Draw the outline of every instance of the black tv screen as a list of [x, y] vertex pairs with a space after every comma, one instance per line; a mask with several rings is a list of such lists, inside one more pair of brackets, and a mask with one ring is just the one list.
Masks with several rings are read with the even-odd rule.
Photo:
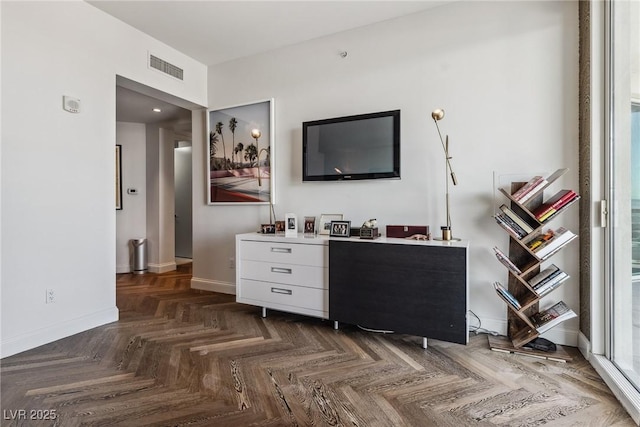
[[382, 112], [303, 122], [303, 181], [327, 181], [390, 178], [400, 178], [400, 110]]

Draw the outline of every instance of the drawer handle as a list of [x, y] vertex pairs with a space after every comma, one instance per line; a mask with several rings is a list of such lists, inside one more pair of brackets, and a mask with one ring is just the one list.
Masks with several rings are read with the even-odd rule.
[[271, 248], [271, 252], [282, 253], [292, 253], [292, 249], [290, 248], [272, 247]]
[[292, 295], [292, 290], [287, 289], [277, 288], [272, 287], [271, 290], [272, 293], [275, 293], [288, 295]]
[[288, 274], [292, 274], [292, 269], [288, 268], [271, 267], [271, 272], [278, 273]]

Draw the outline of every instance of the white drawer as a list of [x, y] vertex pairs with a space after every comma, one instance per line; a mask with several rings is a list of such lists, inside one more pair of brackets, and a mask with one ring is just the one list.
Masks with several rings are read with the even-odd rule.
[[302, 287], [282, 284], [269, 283], [251, 280], [242, 279], [237, 298], [238, 302], [260, 305], [270, 308], [282, 309], [294, 312], [300, 311], [299, 308], [328, 313], [329, 301], [329, 295], [328, 290], [322, 289]]
[[241, 241], [240, 253], [243, 260], [261, 261], [314, 266], [322, 267], [327, 265], [328, 261], [328, 245], [283, 243], [277, 242]]
[[312, 266], [258, 261], [251, 261], [246, 259], [241, 261], [240, 268], [240, 277], [243, 279], [250, 279], [275, 283], [281, 283], [308, 287], [328, 289], [328, 268]]

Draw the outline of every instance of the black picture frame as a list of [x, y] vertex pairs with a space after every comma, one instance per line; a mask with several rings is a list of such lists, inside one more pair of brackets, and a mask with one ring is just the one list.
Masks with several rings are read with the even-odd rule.
[[330, 237], [350, 237], [350, 221], [331, 221], [330, 232]]

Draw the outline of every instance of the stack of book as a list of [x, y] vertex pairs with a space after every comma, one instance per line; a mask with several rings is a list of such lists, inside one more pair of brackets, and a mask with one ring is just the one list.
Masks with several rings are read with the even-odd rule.
[[565, 272], [559, 269], [556, 265], [553, 264], [547, 268], [546, 268], [531, 278], [528, 282], [532, 288], [539, 296], [543, 296], [559, 286], [562, 283], [569, 278], [569, 275]]
[[527, 243], [527, 245], [532, 252], [540, 259], [544, 259], [576, 237], [574, 233], [563, 227], [561, 227], [556, 230], [549, 230]]
[[493, 247], [497, 259], [506, 267], [515, 274], [518, 275], [522, 273], [520, 269], [509, 259], [507, 255], [502, 252], [499, 248], [495, 247]]
[[519, 310], [522, 307], [518, 300], [505, 288], [498, 282], [494, 282], [494, 288], [498, 294], [502, 296], [504, 300], [508, 302], [515, 310]]
[[579, 197], [573, 190], [561, 190], [546, 202], [542, 204], [534, 210], [532, 212], [538, 221], [543, 222], [547, 220], [564, 207], [579, 199]]
[[522, 204], [526, 203], [526, 202], [548, 184], [548, 180], [540, 176], [535, 176], [526, 183], [519, 189], [512, 194], [512, 198]]
[[562, 300], [548, 309], [541, 311], [530, 317], [530, 319], [537, 331], [541, 334], [545, 332], [560, 323], [571, 318], [576, 317], [576, 313], [571, 310]]
[[504, 204], [503, 203], [500, 207], [501, 212], [494, 215], [494, 217], [499, 224], [508, 231], [520, 238], [523, 238], [532, 232], [535, 229], [524, 220], [515, 212]]

